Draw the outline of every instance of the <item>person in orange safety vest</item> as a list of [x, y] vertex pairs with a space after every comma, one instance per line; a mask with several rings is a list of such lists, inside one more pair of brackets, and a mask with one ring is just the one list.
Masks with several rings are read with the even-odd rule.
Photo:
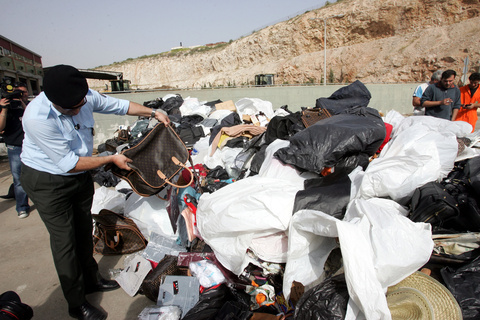
[[478, 107], [480, 107], [480, 90], [478, 90], [480, 82], [480, 73], [472, 73], [469, 78], [469, 84], [464, 86], [460, 88], [461, 96], [461, 107], [459, 111], [455, 120], [458, 121], [464, 121], [470, 123], [472, 126], [472, 133], [475, 129], [475, 126], [478, 119], [477, 112]]

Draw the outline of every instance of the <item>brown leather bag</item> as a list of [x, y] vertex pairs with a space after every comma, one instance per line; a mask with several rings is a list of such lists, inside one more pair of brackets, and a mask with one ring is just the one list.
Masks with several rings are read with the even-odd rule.
[[121, 169], [113, 164], [110, 168], [113, 174], [127, 181], [135, 192], [140, 195], [146, 197], [157, 194], [169, 184], [179, 188], [186, 188], [193, 182], [194, 174], [190, 169], [191, 179], [186, 185], [177, 185], [172, 181], [182, 169], [189, 169], [185, 164], [189, 159], [190, 155], [184, 143], [171, 126], [166, 126], [162, 123], [159, 123], [151, 130], [137, 143], [128, 149], [120, 152], [134, 162], [127, 164], [133, 169], [129, 171]]
[[131, 253], [142, 250], [146, 247], [147, 243], [145, 238], [138, 228], [134, 221], [121, 215], [109, 210], [103, 209], [97, 214], [92, 214], [92, 217], [95, 222], [95, 229], [93, 238], [94, 248], [94, 253], [98, 253], [104, 255], [121, 255]]
[[322, 108], [314, 108], [312, 109], [306, 109], [302, 111], [302, 121], [305, 127], [307, 128], [312, 125], [323, 119], [325, 119], [331, 117], [331, 114], [326, 109]]

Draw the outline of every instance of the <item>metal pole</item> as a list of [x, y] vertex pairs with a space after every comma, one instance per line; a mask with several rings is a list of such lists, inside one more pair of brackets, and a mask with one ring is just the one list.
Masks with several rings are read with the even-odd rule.
[[340, 14], [332, 16], [325, 18], [310, 18], [310, 20], [314, 20], [321, 19], [324, 21], [324, 72], [323, 81], [325, 87], [326, 85], [327, 79], [326, 81], [327, 74], [326, 76], [327, 70], [327, 63], [326, 54], [327, 50], [326, 46], [327, 30], [327, 19], [332, 18], [339, 18], [344, 17], [344, 14]]
[[327, 23], [326, 25], [327, 18], [326, 18], [322, 20], [324, 20], [324, 86], [326, 86], [326, 76], [327, 70], [326, 72], [327, 66], [327, 61], [326, 54], [327, 52], [326, 48], [326, 44], [327, 30], [326, 32]]

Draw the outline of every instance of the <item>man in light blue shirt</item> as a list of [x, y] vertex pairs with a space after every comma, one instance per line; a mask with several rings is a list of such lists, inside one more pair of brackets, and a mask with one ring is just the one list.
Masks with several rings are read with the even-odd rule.
[[78, 319], [105, 319], [107, 314], [86, 302], [85, 295], [92, 292], [113, 290], [120, 286], [115, 281], [103, 279], [98, 272], [98, 266], [93, 256], [91, 205], [93, 200], [94, 188], [92, 177], [88, 171], [112, 162], [121, 169], [130, 170], [128, 164], [131, 160], [120, 154], [92, 158], [94, 127], [93, 112], [121, 115], [152, 116], [166, 125], [170, 122], [166, 115], [136, 103], [109, 97], [89, 89], [85, 78], [75, 67], [64, 65], [53, 66], [46, 74], [43, 83], [44, 91], [31, 102], [22, 119], [25, 135], [21, 157], [22, 163], [21, 184], [34, 203], [50, 235], [50, 243], [56, 269], [64, 295], [68, 303], [70, 315]]

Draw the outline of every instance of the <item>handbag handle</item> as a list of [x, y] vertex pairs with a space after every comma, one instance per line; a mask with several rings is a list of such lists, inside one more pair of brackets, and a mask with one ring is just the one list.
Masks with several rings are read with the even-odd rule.
[[194, 176], [192, 171], [188, 169], [188, 167], [178, 160], [176, 157], [172, 156], [172, 162], [176, 165], [180, 166], [186, 169], [187, 169], [190, 174], [191, 177], [189, 182], [185, 185], [182, 186], [178, 185], [175, 184], [169, 181], [163, 172], [160, 171], [162, 170], [157, 170], [157, 172], [158, 176], [168, 184], [175, 187], [180, 188], [185, 188], [189, 186], [193, 181], [194, 180]]
[[120, 242], [120, 236], [122, 235], [120, 231], [117, 230], [116, 232], [116, 236], [118, 240], [117, 242], [113, 241], [110, 241], [110, 242], [106, 239], [106, 235], [105, 238], [105, 244], [110, 248], [114, 250], [118, 245]]

